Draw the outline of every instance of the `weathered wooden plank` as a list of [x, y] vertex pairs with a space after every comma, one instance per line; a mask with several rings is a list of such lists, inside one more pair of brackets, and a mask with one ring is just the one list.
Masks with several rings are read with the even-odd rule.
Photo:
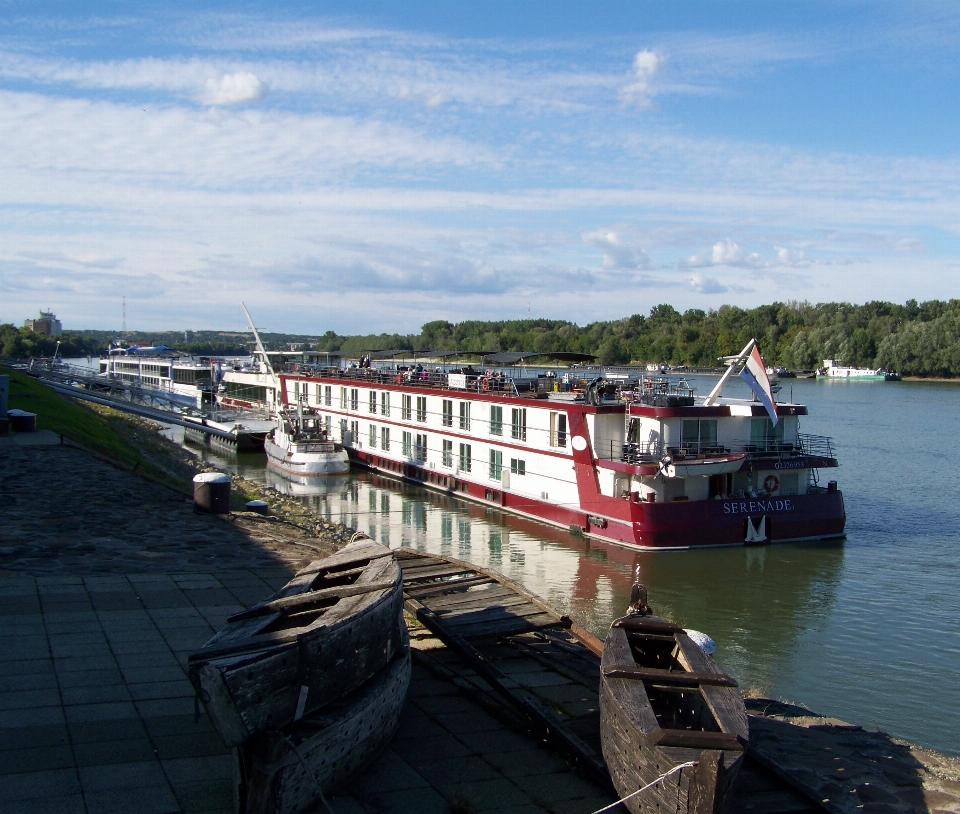
[[671, 634], [683, 632], [683, 628], [673, 623], [654, 617], [636, 616], [624, 617], [613, 622], [613, 627], [625, 629], [631, 631]]
[[483, 597], [465, 600], [461, 602], [452, 603], [435, 606], [431, 603], [431, 607], [439, 614], [446, 619], [453, 619], [468, 614], [475, 614], [479, 612], [500, 610], [510, 612], [525, 607], [534, 612], [541, 613], [539, 609], [531, 605], [525, 598], [506, 594], [487, 599]]
[[470, 574], [474, 573], [474, 569], [457, 565], [444, 564], [422, 569], [415, 572], [408, 572], [404, 582], [411, 583], [418, 583], [428, 579], [434, 579], [442, 577], [448, 577], [460, 574]]
[[[491, 583], [490, 587], [484, 586], [484, 590], [464, 590], [454, 593], [448, 593], [441, 596], [433, 595], [426, 603], [435, 610], [478, 602], [486, 602], [491, 605], [508, 597], [515, 598], [525, 602], [524, 598], [518, 597], [506, 588]], [[420, 599], [419, 595], [412, 594]]]
[[737, 682], [724, 674], [708, 673], [676, 672], [663, 669], [613, 665], [603, 669], [603, 674], [608, 677], [613, 677], [640, 680], [648, 680], [658, 683], [679, 684], [693, 686], [704, 684], [728, 687], [738, 687]]
[[404, 590], [412, 597], [423, 598], [455, 591], [460, 591], [472, 586], [487, 584], [497, 584], [496, 581], [485, 575], [436, 583], [416, 584], [404, 585]]
[[356, 585], [340, 586], [316, 590], [301, 594], [269, 601], [233, 615], [227, 618], [227, 622], [233, 622], [277, 612], [299, 610], [304, 606], [320, 602], [329, 599], [338, 599], [393, 588], [395, 583], [391, 581]]
[[529, 617], [506, 617], [476, 625], [466, 625], [455, 628], [464, 639], [475, 639], [494, 636], [499, 637], [555, 626], [557, 622], [551, 615], [543, 614], [539, 614]]
[[689, 730], [660, 729], [647, 739], [650, 745], [679, 747], [695, 749], [744, 751], [744, 744], [734, 734], [730, 733]]
[[445, 614], [435, 611], [440, 618], [452, 629], [457, 629], [463, 626], [475, 625], [498, 619], [516, 619], [543, 614], [539, 609], [529, 604], [522, 597], [518, 599], [518, 604], [512, 607], [505, 607], [496, 605], [467, 609], [459, 613], [453, 612], [449, 614]]

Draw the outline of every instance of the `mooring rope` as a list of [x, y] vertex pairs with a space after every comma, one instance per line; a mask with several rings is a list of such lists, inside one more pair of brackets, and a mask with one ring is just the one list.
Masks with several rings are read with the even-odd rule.
[[292, 740], [282, 733], [278, 733], [292, 750], [301, 764], [307, 779], [313, 786], [316, 793], [326, 809], [331, 814], [335, 814], [334, 810], [327, 801], [323, 794], [319, 783], [307, 764], [297, 747]]
[[661, 782], [671, 775], [685, 768], [693, 767], [698, 765], [698, 761], [690, 761], [674, 767], [664, 774], [645, 786], [619, 800], [616, 802], [591, 813], [594, 814], [602, 814], [615, 808], [619, 805], [636, 796]]

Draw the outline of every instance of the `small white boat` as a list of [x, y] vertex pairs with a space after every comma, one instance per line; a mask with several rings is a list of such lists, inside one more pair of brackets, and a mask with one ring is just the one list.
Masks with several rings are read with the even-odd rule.
[[343, 474], [349, 472], [349, 460], [346, 450], [329, 438], [319, 416], [315, 410], [299, 405], [295, 408], [284, 408], [278, 412], [277, 425], [272, 434], [264, 440], [264, 448], [269, 464], [287, 473], [302, 476], [319, 476]]

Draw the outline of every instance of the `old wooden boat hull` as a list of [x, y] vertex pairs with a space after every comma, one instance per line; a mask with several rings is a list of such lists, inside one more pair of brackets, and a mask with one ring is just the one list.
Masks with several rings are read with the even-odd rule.
[[190, 657], [190, 676], [212, 722], [227, 746], [238, 746], [259, 731], [281, 728], [342, 696], [383, 668], [400, 649], [405, 627], [402, 617], [402, 574], [392, 551], [367, 539], [350, 544], [331, 557], [310, 564], [276, 594], [259, 605], [231, 618], [227, 626]]
[[606, 640], [601, 664], [600, 708], [602, 752], [619, 796], [631, 795], [684, 763], [696, 764], [676, 771], [624, 803], [633, 814], [667, 811], [694, 814], [714, 814], [723, 810], [723, 801], [738, 772], [748, 738], [748, 724], [744, 704], [735, 683], [680, 628], [653, 616], [616, 619]]
[[240, 780], [239, 795], [241, 814], [298, 814], [302, 812], [323, 810], [319, 794], [326, 795], [353, 776], [375, 757], [393, 736], [402, 710], [411, 676], [410, 648], [405, 645], [389, 664], [356, 691], [313, 715], [304, 718], [281, 733], [261, 733], [237, 750]]

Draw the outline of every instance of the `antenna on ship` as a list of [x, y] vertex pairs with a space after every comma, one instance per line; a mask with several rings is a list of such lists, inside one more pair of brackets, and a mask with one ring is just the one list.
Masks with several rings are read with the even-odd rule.
[[263, 360], [268, 373], [275, 383], [276, 391], [278, 398], [280, 394], [280, 386], [279, 378], [274, 371], [268, 357], [265, 349], [250, 315], [242, 300], [240, 303], [256, 341], [257, 353]]

